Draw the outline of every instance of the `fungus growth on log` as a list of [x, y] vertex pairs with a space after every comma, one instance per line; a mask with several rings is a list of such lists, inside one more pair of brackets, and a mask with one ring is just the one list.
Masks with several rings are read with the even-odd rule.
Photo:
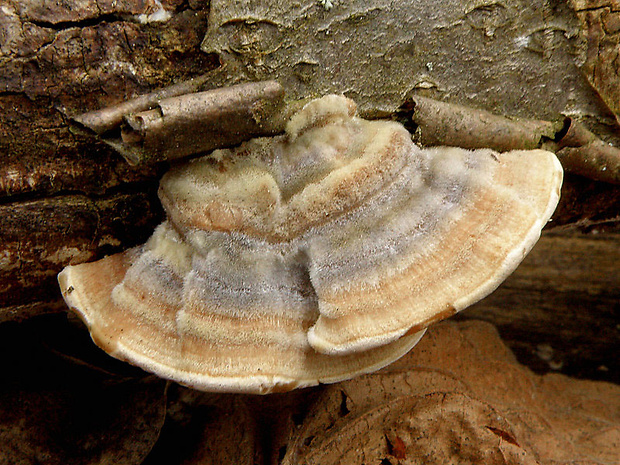
[[202, 390], [267, 393], [338, 381], [381, 368], [403, 355], [418, 342], [428, 324], [456, 313], [491, 293], [516, 267], [534, 245], [558, 202], [563, 170], [554, 154], [542, 150], [499, 152], [442, 147], [420, 150], [402, 125], [386, 121], [368, 121], [355, 117], [355, 103], [345, 97], [330, 95], [310, 102], [290, 119], [283, 136], [254, 139], [234, 149], [220, 150], [172, 169], [162, 178], [159, 194], [168, 216], [145, 245], [90, 263], [67, 267], [58, 277], [66, 303], [85, 321], [95, 342], [109, 354], [186, 385]]

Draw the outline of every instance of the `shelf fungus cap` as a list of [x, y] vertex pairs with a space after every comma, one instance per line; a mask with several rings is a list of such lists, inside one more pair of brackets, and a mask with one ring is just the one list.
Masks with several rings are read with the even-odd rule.
[[310, 102], [288, 122], [284, 136], [254, 139], [232, 150], [219, 150], [171, 170], [162, 178], [159, 194], [168, 216], [146, 244], [96, 262], [67, 267], [58, 277], [65, 301], [86, 322], [96, 343], [111, 355], [197, 389], [233, 392], [266, 393], [343, 380], [388, 365], [415, 345], [428, 325], [456, 313], [490, 293], [513, 271], [535, 243], [558, 202], [563, 172], [554, 154], [542, 150], [499, 152], [441, 147], [422, 150], [411, 142], [410, 134], [396, 122], [368, 121], [355, 117], [355, 104], [345, 97], [332, 95]]

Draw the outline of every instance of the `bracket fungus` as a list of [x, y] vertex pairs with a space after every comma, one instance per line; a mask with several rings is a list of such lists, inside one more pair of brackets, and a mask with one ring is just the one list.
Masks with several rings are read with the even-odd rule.
[[378, 369], [400, 357], [416, 344], [429, 324], [461, 310], [492, 292], [516, 267], [533, 246], [558, 203], [563, 170], [554, 154], [540, 150], [497, 153], [487, 149], [473, 151], [447, 147], [420, 150], [404, 127], [396, 122], [363, 120], [355, 116], [355, 103], [343, 96], [330, 95], [310, 102], [290, 119], [282, 136], [254, 139], [234, 149], [220, 150], [172, 169], [161, 180], [159, 195], [168, 216], [145, 245], [97, 261], [64, 268], [58, 277], [65, 302], [85, 321], [95, 342], [109, 354], [186, 385], [202, 390], [266, 393], [343, 380]]

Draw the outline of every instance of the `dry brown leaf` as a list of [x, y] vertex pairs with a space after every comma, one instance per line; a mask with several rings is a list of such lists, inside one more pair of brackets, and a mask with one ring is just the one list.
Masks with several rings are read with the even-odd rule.
[[611, 384], [574, 380], [561, 375], [538, 376], [516, 362], [513, 355], [503, 344], [492, 326], [478, 322], [438, 324], [429, 329], [427, 337], [409, 354], [389, 367], [376, 373], [329, 387], [316, 402], [286, 454], [282, 465], [317, 464], [408, 463], [440, 464], [453, 463], [518, 464], [617, 464], [620, 456], [620, 387]]

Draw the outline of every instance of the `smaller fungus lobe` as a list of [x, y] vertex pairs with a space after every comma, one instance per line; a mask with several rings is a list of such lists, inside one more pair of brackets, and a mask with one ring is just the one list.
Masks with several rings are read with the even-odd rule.
[[428, 324], [457, 312], [492, 292], [517, 266], [536, 241], [558, 202], [563, 170], [553, 153], [538, 150], [501, 153], [444, 147], [422, 150], [411, 142], [410, 134], [398, 123], [356, 118], [354, 102], [344, 97], [331, 95], [312, 101], [290, 119], [283, 136], [251, 140], [234, 149], [219, 150], [171, 170], [162, 178], [159, 195], [168, 216], [146, 244], [92, 263], [67, 267], [58, 277], [66, 302], [86, 322], [96, 343], [112, 355], [179, 382], [202, 390], [267, 393], [342, 380], [381, 368], [403, 355], [418, 342]]

